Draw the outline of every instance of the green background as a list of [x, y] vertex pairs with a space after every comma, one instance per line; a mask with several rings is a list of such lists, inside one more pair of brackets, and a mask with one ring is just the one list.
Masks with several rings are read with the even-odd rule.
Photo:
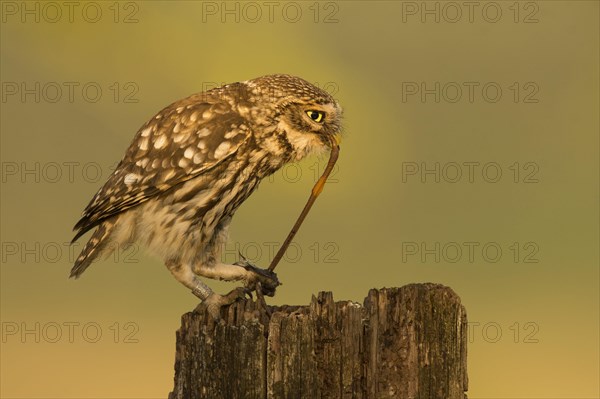
[[[272, 73], [296, 74], [332, 92], [344, 107], [345, 125], [339, 167], [297, 237], [296, 244], [277, 271], [283, 284], [271, 304], [305, 304], [320, 290], [333, 290], [335, 298], [361, 301], [370, 288], [432, 281], [453, 287], [466, 306], [471, 329], [468, 357], [470, 398], [595, 398], [599, 397], [598, 163], [598, 1], [476, 2], [471, 17], [463, 3], [370, 1], [276, 3], [269, 21], [268, 4], [227, 2], [232, 14], [220, 15], [223, 3], [141, 1], [77, 3], [71, 20], [63, 3], [60, 17], [43, 2], [3, 2], [1, 31], [2, 256], [1, 279], [1, 397], [12, 398], [164, 398], [172, 387], [175, 337], [180, 315], [196, 306], [195, 298], [172, 278], [161, 262], [134, 250], [95, 264], [77, 282], [66, 278], [80, 244], [70, 252], [71, 229], [88, 201], [103, 183], [141, 125], [165, 105], [202, 89]], [[270, 262], [270, 243], [284, 240], [326, 159], [312, 158], [274, 175], [237, 211], [225, 260], [236, 261], [236, 241], [246, 254], [264, 267]], [[422, 87], [435, 93], [409, 95], [405, 89]], [[435, 169], [437, 162], [440, 176], [419, 173], [424, 169]], [[210, 283], [222, 292], [232, 285]], [[470, 162], [476, 163], [472, 180], [468, 175]], [[414, 165], [420, 169], [415, 175], [405, 173]], [[454, 180], [458, 164], [463, 175]], [[475, 248], [470, 260], [467, 244]], [[475, 85], [471, 100], [468, 85]]]

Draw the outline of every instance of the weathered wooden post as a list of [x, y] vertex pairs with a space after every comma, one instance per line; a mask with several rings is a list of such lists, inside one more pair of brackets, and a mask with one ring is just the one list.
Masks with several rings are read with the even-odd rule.
[[369, 291], [363, 305], [347, 301], [334, 302], [332, 292], [322, 292], [307, 306], [270, 307], [272, 315], [268, 321], [253, 302], [236, 303], [223, 311], [225, 323], [216, 325], [207, 314], [185, 313], [177, 336], [174, 388], [168, 399], [294, 398], [402, 398], [465, 399], [467, 389], [466, 353], [467, 337], [466, 312], [457, 295], [449, 287], [428, 283]]

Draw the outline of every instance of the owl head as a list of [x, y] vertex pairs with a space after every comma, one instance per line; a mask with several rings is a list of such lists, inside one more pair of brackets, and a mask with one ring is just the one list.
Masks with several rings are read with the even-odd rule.
[[296, 154], [296, 158], [299, 159], [311, 153], [324, 151], [331, 148], [333, 144], [338, 142], [341, 129], [342, 109], [336, 100], [327, 92], [301, 78], [289, 75], [279, 74], [264, 76], [245, 82], [254, 94], [253, 99], [261, 105], [255, 108], [268, 110], [265, 116], [268, 120], [268, 124], [275, 127], [275, 132], [280, 135], [284, 135]]

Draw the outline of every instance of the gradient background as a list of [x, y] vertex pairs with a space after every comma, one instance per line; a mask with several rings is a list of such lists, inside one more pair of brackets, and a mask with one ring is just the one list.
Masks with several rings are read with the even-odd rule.
[[[181, 315], [196, 305], [194, 297], [174, 280], [160, 261], [132, 252], [94, 264], [78, 282], [66, 279], [81, 242], [71, 252], [66, 245], [81, 211], [108, 176], [138, 128], [166, 104], [206, 88], [277, 72], [296, 74], [333, 92], [345, 109], [345, 137], [337, 172], [297, 236], [295, 250], [277, 270], [284, 285], [270, 304], [305, 304], [320, 290], [332, 290], [337, 299], [362, 300], [370, 288], [432, 281], [450, 286], [461, 296], [472, 324], [468, 354], [471, 398], [599, 398], [598, 151], [599, 6], [597, 1], [475, 2], [473, 18], [459, 1], [463, 16], [453, 23], [457, 10], [443, 2], [354, 1], [277, 3], [271, 22], [264, 2], [226, 4], [234, 13], [221, 16], [222, 3], [144, 1], [76, 3], [72, 22], [64, 5], [56, 23], [56, 9], [41, 3], [4, 2], [1, 27], [2, 143], [1, 394], [3, 398], [164, 398], [172, 387], [175, 338]], [[326, 158], [311, 159], [272, 177], [242, 206], [234, 220], [226, 261], [236, 261], [236, 241], [249, 257], [265, 266], [270, 262], [269, 242], [282, 242], [304, 202]], [[424, 83], [430, 88], [450, 84], [437, 103], [432, 95], [403, 96], [405, 87]], [[464, 165], [462, 179], [452, 184], [453, 163], [480, 162], [470, 183]], [[403, 168], [414, 164], [431, 168], [439, 164], [442, 177], [403, 174]], [[502, 87], [502, 97], [495, 103], [483, 97], [481, 87], [491, 82]], [[503, 177], [494, 183], [484, 180], [481, 166], [496, 162]], [[434, 255], [410, 254], [413, 245], [440, 246], [438, 262]], [[40, 81], [39, 102], [32, 93], [21, 96], [21, 84], [34, 89]], [[494, 263], [494, 247], [482, 255], [485, 243], [501, 247], [502, 256]], [[464, 81], [478, 84], [471, 102]], [[435, 14], [421, 16], [424, 7], [439, 9], [439, 23]], [[464, 88], [461, 99], [453, 103], [455, 84]], [[470, 260], [464, 242], [478, 243]], [[102, 13], [98, 22], [87, 22], [82, 13], [90, 20], [98, 8]], [[65, 81], [77, 84], [70, 99]], [[452, 242], [464, 249], [457, 261]], [[232, 286], [210, 282], [223, 292]], [[103, 90], [95, 103], [93, 86]], [[26, 6], [35, 14], [20, 14]], [[58, 98], [55, 85], [64, 88]]]

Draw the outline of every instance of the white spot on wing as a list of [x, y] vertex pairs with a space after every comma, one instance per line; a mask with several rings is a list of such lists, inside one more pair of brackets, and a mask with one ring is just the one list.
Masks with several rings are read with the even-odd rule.
[[145, 168], [149, 161], [149, 159], [147, 158], [143, 158], [137, 161], [136, 160], [136, 165], [141, 167], [144, 168]]
[[166, 143], [166, 139], [164, 135], [162, 135], [158, 137], [154, 143], [154, 147], [157, 149], [163, 148], [164, 147]]
[[230, 139], [238, 135], [240, 130], [234, 129], [225, 134], [224, 137], [226, 139]]
[[[150, 126], [148, 127], [141, 132], [141, 136], [143, 137], [147, 137], [150, 133], [152, 129]], [[159, 117], [158, 115], [157, 117]]]
[[173, 141], [176, 143], [180, 143], [178, 142], [182, 141], [185, 136], [184, 134], [177, 134], [173, 137]]
[[166, 171], [161, 177], [163, 181], [166, 181], [173, 177], [175, 174], [175, 172], [171, 169], [170, 169]]
[[189, 163], [188, 159], [184, 158], [181, 158], [178, 163], [178, 166], [182, 168], [186, 168], [189, 164]]
[[214, 153], [214, 158], [220, 158], [229, 150], [231, 146], [229, 142], [222, 142], [217, 148]]
[[201, 128], [197, 133], [198, 137], [205, 137], [209, 135], [210, 135], [210, 130], [206, 128]]
[[128, 173], [124, 178], [124, 182], [126, 185], [130, 185], [133, 184], [138, 181], [141, 177], [142, 176], [132, 173]]
[[145, 138], [141, 140], [139, 144], [139, 149], [144, 150], [144, 151], [148, 149], [148, 140], [149, 139]]
[[195, 151], [193, 148], [194, 147], [189, 147], [185, 150], [184, 155], [184, 157], [190, 159], [192, 159], [194, 155]]

